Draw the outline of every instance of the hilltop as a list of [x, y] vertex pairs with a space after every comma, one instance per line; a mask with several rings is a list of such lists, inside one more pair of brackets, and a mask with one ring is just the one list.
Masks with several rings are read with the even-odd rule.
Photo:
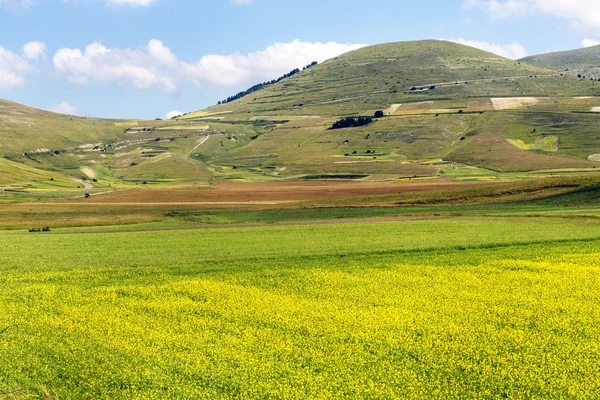
[[[488, 96], [500, 97], [529, 95], [540, 96], [551, 96], [600, 92], [596, 86], [563, 77], [559, 74], [498, 56], [488, 52], [452, 42], [428, 40], [384, 44], [367, 47], [344, 54], [242, 98], [232, 103], [211, 107], [203, 112], [262, 113], [266, 112], [307, 113], [316, 112], [320, 115], [335, 115], [354, 114], [373, 109], [386, 108], [391, 104], [448, 98], [462, 98]], [[188, 117], [199, 116], [196, 112]]]

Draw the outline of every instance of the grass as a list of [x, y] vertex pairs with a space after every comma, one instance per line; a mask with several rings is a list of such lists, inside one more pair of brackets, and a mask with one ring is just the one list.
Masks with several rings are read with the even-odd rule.
[[0, 279], [0, 320], [4, 326], [17, 325], [0, 336], [0, 385], [24, 396], [41, 395], [43, 386], [63, 398], [186, 398], [227, 397], [347, 398], [366, 397], [473, 398], [485, 393], [491, 397], [567, 397], [592, 398], [598, 389], [596, 344], [600, 333], [597, 327], [598, 240], [600, 233], [596, 224], [575, 221], [566, 223], [456, 220], [206, 230], [79, 234], [0, 234], [3, 270]]
[[526, 150], [537, 150], [549, 152], [559, 152], [559, 138], [555, 136], [547, 136], [545, 137], [537, 137], [534, 144], [528, 144], [519, 139], [506, 139], [509, 143], [521, 149]]

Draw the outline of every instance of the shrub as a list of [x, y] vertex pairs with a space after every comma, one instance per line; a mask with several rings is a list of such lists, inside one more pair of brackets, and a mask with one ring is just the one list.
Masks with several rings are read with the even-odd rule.
[[377, 118], [383, 118], [385, 114], [384, 113], [383, 111], [379, 110], [375, 112], [374, 117]]

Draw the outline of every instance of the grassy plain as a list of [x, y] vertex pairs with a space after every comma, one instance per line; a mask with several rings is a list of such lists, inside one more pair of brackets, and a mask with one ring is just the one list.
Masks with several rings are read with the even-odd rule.
[[[53, 399], [312, 398], [594, 398], [600, 377], [595, 367], [600, 360], [597, 286], [600, 281], [600, 188], [596, 174], [575, 174], [570, 177], [548, 177], [491, 184], [430, 188], [423, 187], [373, 194], [344, 192], [340, 198], [309, 197], [289, 203], [258, 204], [248, 199], [237, 204], [180, 203], [195, 190], [167, 190], [148, 205], [135, 199], [154, 190], [110, 193], [104, 202], [86, 203], [87, 199], [14, 202], [0, 206], [0, 234], [0, 398], [15, 399], [42, 397]], [[325, 183], [294, 182], [260, 187], [274, 189], [265, 198], [301, 188], [317, 190]], [[246, 187], [259, 194], [259, 184], [225, 185], [225, 199]], [[26, 227], [54, 220], [51, 233], [28, 233]], [[332, 181], [334, 186], [358, 189], [357, 183]]]

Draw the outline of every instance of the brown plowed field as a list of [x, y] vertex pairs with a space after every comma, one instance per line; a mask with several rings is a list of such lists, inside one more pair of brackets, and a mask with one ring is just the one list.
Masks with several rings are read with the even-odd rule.
[[164, 189], [126, 190], [95, 196], [90, 199], [75, 200], [86, 204], [260, 204], [274, 204], [299, 201], [332, 199], [384, 195], [401, 193], [448, 189], [497, 184], [489, 182], [453, 182], [448, 180], [440, 179], [427, 181], [391, 182], [339, 181], [329, 181], [307, 182], [303, 181], [256, 183], [243, 183], [221, 182], [206, 188], [182, 189]]

